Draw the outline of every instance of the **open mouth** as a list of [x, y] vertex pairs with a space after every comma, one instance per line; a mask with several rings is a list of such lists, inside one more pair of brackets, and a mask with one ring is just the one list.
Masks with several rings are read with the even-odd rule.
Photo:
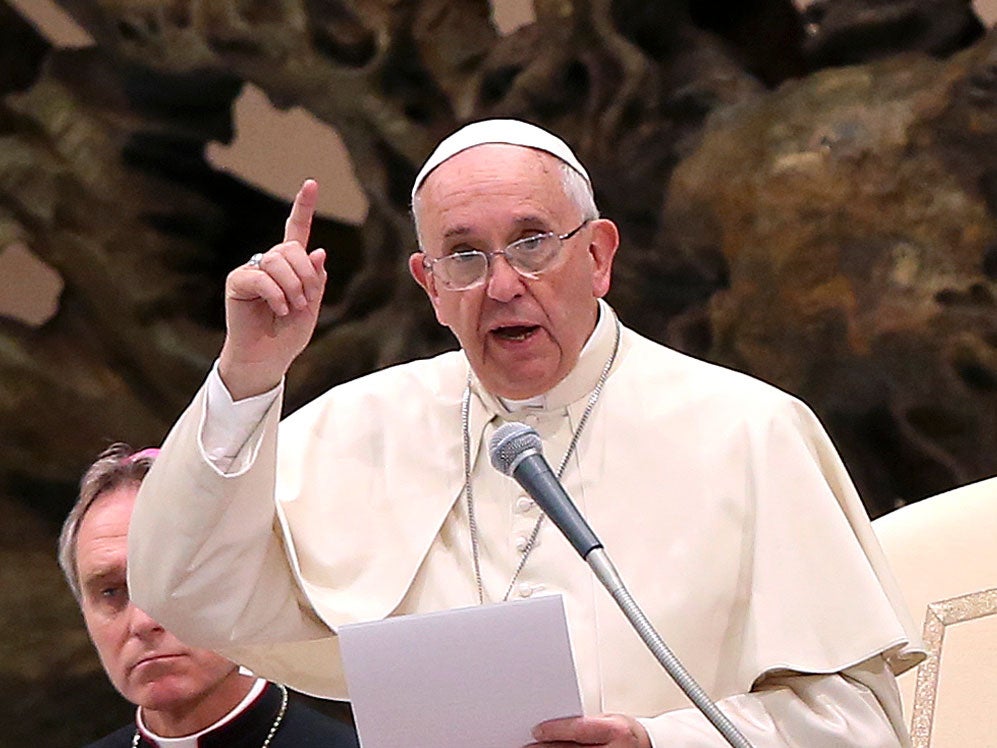
[[507, 326], [495, 328], [492, 332], [496, 337], [511, 341], [521, 341], [527, 339], [539, 329], [539, 326], [534, 325], [530, 326]]

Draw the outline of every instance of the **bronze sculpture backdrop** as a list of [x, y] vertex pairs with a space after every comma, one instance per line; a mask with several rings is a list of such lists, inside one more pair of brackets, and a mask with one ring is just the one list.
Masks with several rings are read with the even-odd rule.
[[231, 138], [231, 104], [245, 81], [257, 85], [279, 106], [301, 105], [341, 133], [370, 206], [362, 226], [320, 221], [313, 240], [330, 249], [331, 288], [315, 340], [292, 371], [288, 406], [294, 408], [331, 384], [388, 364], [453, 346], [405, 270], [413, 242], [406, 198], [416, 169], [436, 141], [462, 122], [488, 116], [523, 116], [555, 130], [572, 144], [593, 175], [601, 209], [621, 225], [623, 239], [610, 301], [636, 330], [693, 354], [747, 371], [803, 397], [828, 425], [873, 515], [997, 471], [997, 33], [985, 31], [966, 0], [827, 0], [800, 13], [789, 0], [535, 0], [536, 22], [504, 37], [494, 29], [486, 0], [172, 0], [59, 0], [98, 43], [83, 50], [53, 50], [13, 8], [0, 0], [0, 247], [23, 240], [67, 282], [57, 317], [37, 329], [0, 317], [0, 483], [4, 630], [0, 699], [17, 713], [11, 746], [43, 733], [44, 745], [74, 745], [123, 721], [122, 712], [101, 712], [83, 726], [63, 717], [112, 700], [53, 564], [52, 542], [82, 468], [109, 439], [156, 444], [200, 383], [222, 341], [221, 286], [227, 269], [277, 240], [286, 206], [206, 165], [204, 143]]

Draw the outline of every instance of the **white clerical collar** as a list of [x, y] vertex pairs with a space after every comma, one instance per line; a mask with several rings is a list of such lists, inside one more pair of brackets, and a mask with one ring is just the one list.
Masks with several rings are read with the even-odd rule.
[[[594, 372], [596, 380], [606, 357], [601, 349], [598, 356], [594, 354], [595, 349], [605, 347], [604, 342], [611, 342], [613, 338], [611, 330], [614, 316], [606, 301], [598, 298], [598, 313], [597, 322], [592, 332], [586, 341], [579, 355], [579, 360], [573, 372], [550, 391], [524, 400], [515, 400], [502, 397], [496, 397], [511, 414], [529, 410], [545, 410], [549, 407], [562, 407], [576, 398], [575, 394], [568, 395], [566, 400], [560, 396], [563, 390], [576, 388], [575, 379], [588, 379], [590, 373]], [[591, 389], [591, 385], [583, 385], [583, 390]]]
[[532, 409], [544, 409], [546, 402], [546, 395], [542, 394], [523, 400], [515, 400], [499, 397], [500, 401], [510, 413], [515, 413]]
[[160, 748], [198, 748], [198, 742], [199, 738], [229, 723], [241, 714], [251, 705], [267, 686], [267, 681], [258, 677], [242, 701], [215, 723], [194, 734], [186, 736], [171, 738], [159, 736], [147, 727], [143, 721], [141, 707], [137, 711], [136, 721], [143, 736], [147, 741], [152, 741]]

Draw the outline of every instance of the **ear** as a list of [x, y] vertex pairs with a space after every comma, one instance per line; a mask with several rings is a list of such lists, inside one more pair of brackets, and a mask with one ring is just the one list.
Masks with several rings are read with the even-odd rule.
[[592, 236], [589, 247], [589, 253], [593, 263], [592, 276], [592, 283], [593, 295], [597, 298], [602, 298], [609, 292], [611, 281], [612, 265], [619, 242], [619, 232], [614, 222], [607, 219], [597, 219], [592, 222]]
[[413, 278], [423, 289], [426, 293], [434, 309], [437, 319], [442, 324], [446, 324], [441, 317], [439, 301], [439, 295], [437, 292], [432, 274], [428, 272], [423, 264], [425, 256], [423, 252], [415, 252], [410, 255], [408, 264], [410, 272]]

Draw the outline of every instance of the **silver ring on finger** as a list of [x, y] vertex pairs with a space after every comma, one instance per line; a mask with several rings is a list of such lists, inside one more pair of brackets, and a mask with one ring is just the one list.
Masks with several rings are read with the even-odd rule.
[[247, 267], [255, 268], [259, 268], [264, 255], [263, 253], [254, 253], [246, 263]]

